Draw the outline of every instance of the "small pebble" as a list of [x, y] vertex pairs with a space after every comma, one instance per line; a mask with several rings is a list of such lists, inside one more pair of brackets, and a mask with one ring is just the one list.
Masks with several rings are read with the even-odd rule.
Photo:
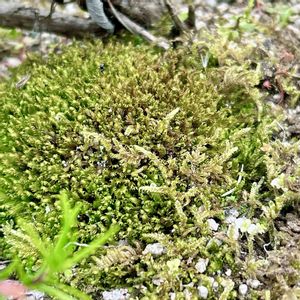
[[155, 243], [151, 244], [148, 244], [144, 250], [143, 253], [145, 255], [149, 253], [153, 255], [158, 256], [162, 255], [165, 251], [165, 248], [159, 243]]
[[247, 231], [249, 234], [255, 234], [257, 231], [257, 226], [254, 224], [250, 224], [250, 225]]
[[198, 289], [198, 293], [199, 297], [203, 299], [207, 299], [208, 295], [208, 289], [204, 286], [199, 286]]
[[212, 287], [214, 291], [217, 291], [219, 286], [218, 282], [214, 281], [216, 282], [213, 282]]
[[114, 290], [108, 291], [104, 291], [102, 294], [103, 300], [125, 300], [129, 299], [128, 289], [116, 289]]
[[248, 286], [245, 284], [240, 284], [239, 287], [239, 294], [243, 296], [245, 296], [246, 295], [248, 290]]
[[204, 273], [205, 272], [209, 261], [208, 259], [204, 259], [200, 258], [195, 266], [196, 270], [200, 273]]
[[10, 58], [7, 58], [4, 60], [4, 64], [8, 67], [14, 68], [20, 65], [22, 62], [19, 58], [13, 57], [8, 57]]
[[249, 227], [251, 224], [251, 220], [244, 217], [243, 217], [236, 219], [235, 223], [237, 228], [243, 233], [247, 232]]
[[229, 275], [230, 277], [232, 273], [231, 269], [227, 269], [225, 272], [225, 275], [229, 277]]
[[230, 224], [235, 222], [236, 218], [237, 217], [232, 216], [228, 216], [225, 220], [225, 223]]
[[231, 208], [231, 209], [225, 211], [225, 214], [228, 216], [236, 217], [236, 219], [239, 215], [239, 213], [235, 208]]
[[125, 239], [120, 240], [118, 242], [118, 246], [128, 246], [128, 241]]
[[207, 278], [212, 286], [213, 284], [215, 281], [216, 280], [212, 277], [210, 277], [208, 276]]
[[191, 300], [192, 298], [192, 294], [188, 289], [184, 289], [183, 293], [184, 297], [185, 300]]
[[29, 291], [31, 292], [27, 293], [27, 297], [26, 300], [43, 300], [45, 295], [44, 293], [37, 291]]
[[247, 283], [251, 288], [256, 289], [261, 285], [261, 282], [259, 280], [255, 279], [250, 279], [246, 281], [248, 282]]
[[223, 2], [224, 3], [220, 3], [217, 8], [220, 12], [220, 13], [224, 14], [223, 13], [229, 9], [229, 5], [228, 4]]
[[300, 14], [300, 3], [298, 4], [293, 6], [292, 9], [295, 14]]
[[215, 7], [217, 4], [216, 0], [206, 0], [206, 3], [208, 6]]
[[157, 286], [159, 286], [163, 284], [164, 280], [160, 278], [154, 278], [156, 279], [152, 279], [153, 284]]
[[209, 219], [207, 220], [209, 228], [213, 231], [217, 231], [219, 226], [219, 224], [213, 219]]
[[300, 29], [300, 18], [298, 19], [296, 19], [294, 23], [295, 27], [298, 27], [296, 28]]
[[273, 95], [273, 101], [277, 103], [278, 102], [280, 102], [282, 97], [280, 94], [277, 94]]

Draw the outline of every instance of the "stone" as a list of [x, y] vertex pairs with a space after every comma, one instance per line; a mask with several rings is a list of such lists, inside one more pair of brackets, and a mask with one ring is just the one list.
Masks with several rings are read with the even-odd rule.
[[155, 256], [159, 256], [163, 254], [166, 251], [164, 247], [159, 243], [155, 243], [151, 244], [148, 244], [144, 250], [143, 253], [145, 255], [149, 253]]
[[104, 291], [102, 294], [103, 300], [125, 300], [129, 299], [130, 295], [129, 297], [128, 290], [126, 289], [113, 289], [115, 290], [108, 291]]
[[243, 296], [245, 296], [247, 294], [248, 290], [248, 286], [245, 284], [240, 284], [239, 287], [239, 294]]
[[209, 219], [207, 220], [209, 228], [213, 231], [217, 231], [219, 226], [219, 224], [213, 219]]
[[201, 299], [207, 299], [208, 295], [208, 289], [204, 286], [199, 286], [198, 289], [198, 294]]
[[204, 273], [206, 270], [209, 260], [207, 259], [200, 258], [195, 266], [196, 270], [200, 273]]

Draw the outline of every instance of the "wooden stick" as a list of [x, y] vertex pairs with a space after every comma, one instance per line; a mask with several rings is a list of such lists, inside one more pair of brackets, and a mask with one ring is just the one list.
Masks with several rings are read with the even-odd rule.
[[74, 16], [71, 16], [56, 12], [49, 18], [49, 11], [26, 7], [20, 4], [2, 4], [0, 7], [0, 26], [12, 28], [12, 27], [16, 27], [29, 30], [34, 30], [50, 32], [70, 37], [85, 37], [90, 34], [95, 34], [99, 36], [104, 36], [108, 34], [105, 31], [100, 29], [98, 25], [91, 20]]

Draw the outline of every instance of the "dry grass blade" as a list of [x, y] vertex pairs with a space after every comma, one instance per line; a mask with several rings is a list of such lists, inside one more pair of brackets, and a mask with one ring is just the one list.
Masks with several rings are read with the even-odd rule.
[[26, 85], [26, 84], [29, 80], [31, 76], [32, 75], [28, 74], [24, 76], [21, 78], [22, 79], [18, 81], [15, 86], [17, 89], [21, 89], [22, 87]]

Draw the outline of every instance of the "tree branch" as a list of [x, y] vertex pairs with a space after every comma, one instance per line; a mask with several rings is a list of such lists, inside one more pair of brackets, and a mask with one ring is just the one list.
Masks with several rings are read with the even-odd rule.
[[47, 17], [49, 15], [49, 11], [29, 8], [19, 4], [5, 4], [0, 6], [0, 26], [7, 27], [18, 27], [24, 29], [51, 32], [71, 37], [81, 37], [81, 38], [90, 34], [96, 34], [99, 36], [103, 36], [107, 34], [105, 31], [100, 29], [99, 26], [90, 19], [86, 19], [74, 16], [71, 16], [56, 12], [52, 14], [51, 18]]

